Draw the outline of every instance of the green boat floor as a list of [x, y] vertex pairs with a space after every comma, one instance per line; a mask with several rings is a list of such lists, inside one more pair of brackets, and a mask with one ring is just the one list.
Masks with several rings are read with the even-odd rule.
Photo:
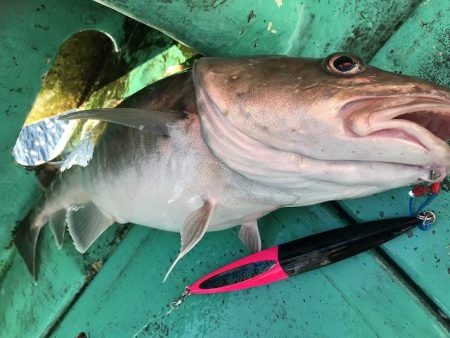
[[[88, 28], [107, 32], [121, 49], [126, 28], [124, 16], [92, 2], [46, 0], [45, 4], [28, 1], [8, 1], [0, 6], [1, 78], [6, 79], [0, 87], [2, 148], [0, 156], [2, 200], [0, 215], [4, 228], [0, 235], [0, 281], [0, 338], [45, 336], [49, 329], [55, 337], [74, 337], [83, 331], [91, 337], [166, 336], [207, 336], [222, 337], [259, 336], [346, 337], [350, 336], [415, 337], [449, 337], [449, 333], [414, 293], [373, 253], [369, 252], [340, 263], [269, 286], [229, 294], [190, 297], [179, 310], [166, 315], [168, 303], [178, 297], [184, 286], [206, 273], [245, 254], [237, 238], [237, 229], [210, 234], [177, 266], [166, 285], [160, 282], [179, 248], [179, 236], [134, 225], [127, 235], [118, 226], [107, 232], [85, 256], [78, 255], [67, 238], [63, 251], [57, 251], [47, 228], [43, 237], [43, 266], [38, 287], [34, 286], [17, 254], [10, 244], [13, 225], [28, 211], [38, 192], [34, 177], [12, 163], [11, 150], [21, 126], [40, 87], [41, 77], [49, 68], [62, 42], [74, 33]], [[154, 0], [150, 11], [146, 0], [101, 1], [165, 31], [208, 55], [281, 54], [319, 57], [338, 50], [352, 50], [381, 68], [421, 77], [450, 87], [450, 50], [450, 2], [446, 0], [421, 1], [411, 0], [384, 2], [345, 0], [325, 2], [288, 1], [246, 2], [240, 0], [216, 1], [211, 6], [203, 0], [177, 1]], [[450, 226], [449, 197], [447, 192], [432, 207], [438, 214], [439, 220], [433, 232], [412, 231], [413, 237], [404, 236], [383, 247], [385, 251], [448, 316], [450, 307], [448, 250]], [[262, 234], [264, 248], [344, 223], [332, 205], [325, 204], [309, 208], [281, 210], [263, 219]], [[119, 98], [126, 96], [153, 80], [171, 61], [164, 51], [152, 60], [145, 60], [146, 53], [152, 55], [148, 45], [156, 40], [149, 38], [135, 44], [143, 52], [127, 59], [122, 78], [93, 94], [93, 104], [99, 104], [109, 95]], [[407, 188], [363, 199], [340, 202], [352, 217], [361, 221], [407, 213]], [[187, 57], [175, 50], [169, 54], [180, 63]]]
[[[450, 281], [449, 271], [450, 267], [449, 249], [450, 237], [450, 193], [444, 192], [430, 207], [437, 215], [438, 219], [431, 231], [424, 232], [419, 229], [414, 229], [409, 236], [396, 239], [384, 245], [384, 249], [389, 255], [441, 309], [446, 315], [450, 317], [450, 295], [449, 291]], [[344, 201], [340, 203], [354, 218], [361, 222], [374, 219], [394, 217], [408, 215], [408, 189], [397, 190], [359, 200]]]
[[371, 60], [371, 64], [380, 68], [412, 76], [416, 76], [435, 83], [450, 87], [450, 1], [444, 0], [428, 0], [421, 3], [412, 14], [395, 32], [377, 52]]
[[[39, 251], [41, 261], [45, 263], [45, 268], [40, 270], [39, 279], [36, 285], [26, 268], [20, 256], [15, 252], [8, 274], [1, 280], [0, 289], [0, 337], [10, 338], [15, 337], [36, 337], [48, 331], [77, 295], [90, 280], [90, 274], [96, 266], [96, 261], [91, 261], [74, 250], [71, 239], [67, 238], [63, 249], [58, 251], [49, 229], [45, 229], [42, 235], [42, 245]], [[114, 241], [118, 234], [115, 228], [111, 228], [94, 246], [90, 256], [96, 256], [97, 262], [102, 262], [115, 248]]]
[[[184, 302], [179, 309], [168, 314], [169, 303], [177, 298], [185, 286], [218, 267], [246, 254], [238, 240], [236, 229], [217, 233], [208, 233], [199, 245], [180, 262], [166, 283], [162, 283], [163, 276], [179, 249], [179, 237], [175, 234], [135, 226], [89, 286], [70, 310], [60, 325], [53, 333], [52, 337], [74, 337], [83, 332], [90, 337], [281, 337], [445, 337], [449, 334], [410, 292], [371, 252], [361, 254], [342, 262], [270, 285], [231, 293], [211, 295], [193, 295]], [[333, 227], [345, 225], [331, 205], [323, 205], [308, 208], [280, 210], [265, 218], [261, 227], [264, 248]]]

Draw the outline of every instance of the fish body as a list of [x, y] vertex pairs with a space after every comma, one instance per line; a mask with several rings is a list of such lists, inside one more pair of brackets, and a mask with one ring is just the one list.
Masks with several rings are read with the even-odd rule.
[[[220, 230], [239, 224], [247, 217], [256, 219], [282, 205], [294, 204], [298, 197], [293, 193], [280, 189], [265, 186], [242, 176], [228, 168], [213, 155], [201, 137], [200, 122], [195, 113], [171, 126], [168, 137], [155, 135], [151, 132], [119, 126], [110, 126], [98, 146], [88, 167], [75, 167], [67, 173], [68, 177], [62, 176], [60, 192], [56, 202], [58, 204], [67, 197], [66, 204], [73, 204], [74, 194], [65, 192], [71, 191], [80, 196], [76, 202], [92, 201], [101, 211], [115, 222], [122, 223], [130, 222], [164, 230], [180, 232], [185, 219], [207, 200], [214, 200], [217, 205], [207, 230]], [[113, 157], [104, 154], [116, 153]], [[59, 185], [55, 183], [53, 189]]]
[[62, 245], [64, 230], [67, 225], [78, 250], [84, 252], [101, 233], [113, 223], [133, 223], [181, 233], [182, 247], [175, 263], [197, 244], [206, 231], [214, 231], [242, 225], [239, 237], [253, 252], [261, 249], [257, 219], [278, 208], [309, 205], [326, 201], [364, 196], [421, 181], [443, 180], [450, 166], [450, 149], [444, 140], [450, 138], [450, 90], [416, 79], [385, 72], [375, 68], [364, 66], [356, 56], [336, 54], [324, 60], [282, 57], [206, 58], [198, 60], [192, 71], [174, 75], [142, 90], [123, 102], [115, 109], [70, 113], [65, 119], [90, 118], [111, 122], [97, 145], [87, 166], [74, 166], [59, 174], [27, 221], [27, 226], [15, 241], [31, 272], [36, 276], [35, 247], [40, 228], [49, 222], [58, 245]]

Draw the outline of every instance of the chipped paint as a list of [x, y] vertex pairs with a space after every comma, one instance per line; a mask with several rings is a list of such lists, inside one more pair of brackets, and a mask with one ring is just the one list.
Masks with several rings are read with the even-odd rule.
[[275, 0], [275, 2], [278, 8], [280, 8], [283, 4], [283, 0]]
[[272, 34], [276, 34], [277, 32], [277, 30], [273, 28], [273, 24], [271, 21], [268, 23], [267, 30], [268, 31], [272, 33]]

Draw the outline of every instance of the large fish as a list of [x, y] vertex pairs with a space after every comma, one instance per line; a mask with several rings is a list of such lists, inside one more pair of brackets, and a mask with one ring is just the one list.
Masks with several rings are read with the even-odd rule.
[[[450, 90], [415, 78], [391, 73], [363, 64], [355, 55], [334, 54], [323, 60], [274, 56], [235, 58], [203, 58], [197, 61], [191, 71], [172, 76], [142, 90], [126, 100], [116, 108], [76, 112], [65, 115], [65, 119], [92, 119], [110, 122], [87, 165], [84, 147], [70, 159], [69, 169], [60, 173], [46, 191], [42, 200], [27, 218], [27, 226], [16, 236], [16, 243], [31, 273], [36, 277], [35, 248], [40, 229], [48, 222], [58, 245], [62, 245], [66, 225], [79, 252], [83, 252], [113, 223], [135, 223], [181, 234], [182, 247], [173, 265], [199, 242], [206, 231], [215, 231], [241, 225], [239, 237], [252, 251], [260, 250], [261, 244], [257, 223], [260, 217], [280, 207], [304, 206], [331, 200], [359, 197], [423, 181], [440, 181], [447, 175], [450, 165], [450, 148], [446, 142], [450, 137]], [[80, 154], [83, 160], [77, 161], [86, 166], [75, 165]]]

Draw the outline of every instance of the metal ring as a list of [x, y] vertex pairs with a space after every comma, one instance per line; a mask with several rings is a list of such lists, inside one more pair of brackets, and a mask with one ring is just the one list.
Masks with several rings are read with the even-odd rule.
[[172, 310], [177, 310], [182, 302], [189, 296], [191, 295], [191, 294], [188, 287], [186, 287], [178, 299], [179, 300], [174, 301], [170, 303], [170, 306]]
[[434, 213], [430, 211], [425, 211], [417, 215], [418, 219], [422, 220], [424, 224], [431, 224], [435, 222], [436, 221], [436, 217], [435, 213]]

